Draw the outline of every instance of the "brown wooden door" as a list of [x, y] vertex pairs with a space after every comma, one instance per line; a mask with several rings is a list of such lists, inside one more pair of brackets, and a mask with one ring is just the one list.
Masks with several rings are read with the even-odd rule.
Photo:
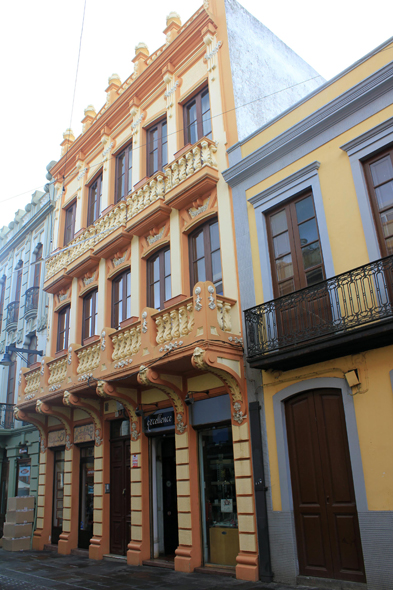
[[127, 551], [127, 546], [131, 539], [131, 511], [130, 488], [130, 441], [129, 438], [111, 441], [111, 462], [110, 485], [110, 553], [121, 555], [126, 555]]
[[341, 392], [332, 388], [307, 392], [296, 396], [286, 401], [286, 418], [296, 533], [300, 575], [323, 577], [362, 582], [366, 582], [358, 521], [346, 428]]

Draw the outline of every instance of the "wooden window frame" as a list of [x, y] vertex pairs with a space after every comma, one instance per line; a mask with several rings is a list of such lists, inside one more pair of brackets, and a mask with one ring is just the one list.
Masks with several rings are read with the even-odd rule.
[[[132, 142], [129, 142], [116, 156], [116, 169], [115, 192], [115, 204], [126, 198], [129, 193], [132, 192], [132, 175], [133, 161]], [[125, 172], [124, 195], [119, 197], [119, 178], [120, 158], [124, 155], [125, 157]], [[131, 186], [129, 186], [129, 171], [131, 168]], [[131, 155], [131, 166], [129, 166], [129, 161]]]
[[[131, 270], [127, 269], [119, 274], [113, 279], [112, 284], [112, 289], [111, 322], [112, 328], [119, 329], [121, 322], [129, 317], [124, 317], [121, 319], [116, 323], [115, 318], [115, 289], [117, 284], [119, 284], [122, 279], [125, 278], [125, 280], [123, 283], [122, 291], [123, 291], [121, 299], [119, 298], [117, 302], [122, 301], [123, 305], [123, 309], [127, 309], [127, 301], [128, 297], [127, 292], [127, 285], [128, 275], [130, 275], [130, 282], [131, 280]], [[130, 300], [131, 298], [131, 287], [130, 289]]]
[[169, 246], [161, 249], [151, 256], [147, 261], [147, 270], [146, 274], [147, 280], [147, 306], [154, 308], [154, 265], [154, 261], [159, 257], [160, 275], [159, 279], [160, 285], [160, 310], [163, 310], [165, 306], [165, 302], [171, 298], [165, 299], [165, 277], [171, 277], [171, 272], [166, 275], [165, 272], [165, 253], [171, 250]]
[[[82, 345], [89, 338], [95, 335], [93, 330], [91, 334], [93, 323], [93, 317], [94, 319], [94, 325], [96, 329], [97, 323], [98, 307], [97, 303], [98, 295], [98, 288], [90, 290], [83, 298], [82, 307]], [[91, 315], [87, 316], [86, 311], [87, 302], [92, 300], [92, 311]], [[89, 334], [86, 333], [86, 321], [89, 320]]]
[[[165, 117], [155, 123], [146, 130], [146, 146], [147, 150], [146, 154], [147, 160], [146, 159], [147, 167], [147, 176], [149, 177], [154, 175], [157, 171], [162, 171], [164, 166], [168, 165], [168, 131], [167, 118]], [[153, 170], [150, 159], [150, 153], [152, 153], [150, 149], [152, 142], [152, 133], [157, 129], [158, 133], [158, 137], [157, 141], [158, 147], [158, 161], [157, 170]], [[164, 124], [167, 126], [166, 142], [162, 143], [162, 129]], [[167, 154], [166, 158], [167, 162], [163, 163], [162, 153], [163, 151], [163, 145], [166, 145]]]
[[[75, 233], [76, 211], [76, 200], [74, 200], [65, 210], [64, 238], [64, 246], [66, 246], [74, 239]], [[67, 225], [67, 220], [70, 217], [71, 224]], [[67, 234], [68, 229], [70, 229], [69, 236]]]
[[[101, 172], [93, 181], [89, 186], [88, 204], [87, 217], [87, 225], [88, 227], [94, 223], [100, 216], [101, 212], [102, 192], [102, 184], [103, 176]], [[97, 185], [97, 198], [93, 204], [93, 188]]]
[[[209, 95], [209, 110], [211, 113], [209, 87], [205, 86], [187, 102], [183, 104], [183, 117], [184, 139], [184, 145], [192, 144], [189, 129], [188, 116], [189, 108], [195, 103], [196, 107], [197, 135], [198, 135], [197, 140], [198, 141], [204, 137], [203, 128], [202, 100], [201, 98], [207, 94]], [[212, 128], [211, 130], [208, 135], [212, 135]], [[210, 122], [211, 120], [211, 114], [210, 116]]]
[[[69, 343], [70, 319], [70, 314], [71, 306], [66, 304], [62, 309], [58, 311], [57, 338], [56, 352], [60, 352], [68, 349]], [[64, 343], [64, 347], [60, 347], [61, 340], [62, 338], [62, 334], [65, 334]], [[65, 329], [61, 330], [61, 319], [64, 315], [64, 328]]]
[[369, 198], [379, 245], [382, 258], [388, 255], [386, 244], [386, 240], [384, 235], [380, 217], [381, 212], [393, 207], [387, 207], [380, 210], [379, 207], [371, 172], [371, 165], [381, 159], [389, 155], [393, 166], [393, 146], [391, 145], [363, 161], [363, 165], [367, 186]]
[[[297, 196], [280, 204], [264, 213], [266, 219], [266, 223], [271, 270], [274, 298], [278, 298], [284, 295], [279, 295], [279, 282], [277, 278], [276, 259], [274, 253], [274, 247], [270, 219], [271, 216], [285, 209], [289, 236], [290, 250], [294, 271], [293, 278], [295, 287], [293, 293], [308, 286], [306, 280], [306, 272], [310, 272], [318, 267], [322, 267], [323, 277], [322, 281], [326, 279], [326, 274], [321, 241], [316, 210], [312, 191], [309, 190]], [[314, 212], [314, 216], [306, 219], [300, 223], [304, 223], [315, 218], [318, 238], [321, 256], [321, 262], [317, 265], [304, 270], [302, 255], [302, 248], [300, 240], [296, 210], [296, 203], [311, 196]], [[296, 231], [294, 228], [294, 221], [296, 224]]]
[[[194, 268], [197, 259], [195, 255], [197, 253], [194, 245], [196, 237], [203, 231], [204, 252], [206, 280], [213, 282], [212, 252], [210, 234], [210, 228], [213, 224], [218, 223], [218, 218], [215, 217], [198, 226], [189, 236], [189, 256], [190, 278], [190, 288], [192, 293], [194, 287], [198, 281]], [[221, 282], [223, 286], [222, 267], [222, 260], [221, 263]], [[220, 243], [220, 259], [221, 257], [221, 241]], [[219, 242], [220, 240], [220, 234], [219, 236]]]

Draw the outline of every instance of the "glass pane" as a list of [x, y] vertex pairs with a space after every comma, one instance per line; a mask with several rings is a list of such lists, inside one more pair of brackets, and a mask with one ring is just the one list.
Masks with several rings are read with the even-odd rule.
[[220, 249], [219, 230], [218, 225], [218, 221], [210, 226], [210, 237], [211, 251], [214, 251]]
[[374, 184], [376, 186], [393, 178], [393, 168], [391, 160], [389, 155], [376, 162], [370, 165], [370, 168]]
[[220, 252], [219, 250], [218, 250], [212, 253], [212, 282], [214, 283], [222, 279]]
[[80, 517], [79, 528], [83, 531], [87, 531], [92, 534], [93, 530], [93, 515], [94, 493], [94, 460], [89, 461], [81, 464], [80, 485], [81, 494], [80, 503]]
[[289, 254], [276, 261], [277, 277], [279, 281], [286, 279], [293, 276], [293, 269], [292, 258], [291, 254]]
[[164, 272], [165, 276], [166, 276], [170, 275], [171, 271], [170, 256], [170, 250], [166, 250], [164, 254]]
[[296, 209], [297, 219], [298, 223], [315, 216], [314, 215], [314, 211], [312, 197], [310, 196], [296, 203]]
[[307, 286], [309, 286], [324, 280], [323, 272], [322, 268], [318, 268], [313, 270], [306, 273]]
[[291, 293], [294, 292], [295, 288], [294, 281], [292, 278], [291, 280], [289, 280], [279, 284], [279, 296], [283, 296]]
[[190, 106], [189, 106], [187, 110], [188, 112], [188, 121], [189, 125], [190, 125], [195, 122], [196, 122], [197, 114], [196, 108], [196, 104], [195, 102]]
[[195, 240], [196, 258], [198, 259], [204, 257], [204, 247], [203, 230], [193, 239]]
[[18, 463], [17, 491], [16, 496], [30, 496], [30, 481], [31, 467], [30, 462]]
[[162, 141], [163, 143], [166, 142], [167, 136], [167, 123], [165, 122], [163, 122], [161, 128]]
[[314, 218], [298, 226], [299, 228], [299, 233], [301, 246], [303, 246], [318, 239], [318, 234], [316, 222], [315, 218]]
[[167, 166], [168, 161], [167, 148], [167, 143], [164, 143], [162, 146], [162, 169], [166, 164]]
[[[64, 483], [64, 460], [57, 460], [55, 462], [54, 487], [53, 512], [53, 527], [62, 527], [63, 517], [63, 505]], [[57, 453], [55, 458], [57, 459]]]
[[393, 235], [393, 209], [389, 209], [391, 210], [386, 211], [380, 215], [383, 232], [385, 237], [389, 237], [389, 236]]
[[170, 275], [165, 278], [165, 301], [166, 301], [171, 298], [171, 279]]
[[289, 232], [285, 232], [273, 238], [274, 252], [275, 258], [287, 253], [290, 252]]
[[393, 181], [388, 182], [388, 183], [381, 186], [375, 189], [378, 202], [378, 205], [380, 210], [384, 208], [393, 204]]
[[236, 565], [236, 558], [239, 551], [238, 521], [237, 512], [232, 434], [230, 427], [224, 427], [200, 432], [200, 445], [202, 460], [201, 478], [202, 512], [205, 520], [203, 524], [204, 540], [204, 563], [213, 563], [232, 566]]
[[302, 247], [303, 264], [305, 270], [309, 268], [317, 265], [322, 262], [319, 241], [312, 244], [303, 248]]
[[386, 239], [387, 256], [393, 254], [393, 237]]
[[205, 93], [204, 93], [201, 99], [202, 112], [203, 114], [207, 111], [210, 110], [209, 95], [209, 93], [207, 92]]
[[196, 282], [202, 281], [206, 281], [205, 262], [205, 258], [200, 258], [202, 259], [198, 260], [196, 264], [197, 268], [197, 273]]
[[206, 138], [211, 138], [212, 134], [210, 111], [207, 111], [209, 112], [203, 114], [202, 116], [203, 136], [208, 137]]
[[195, 122], [190, 125], [189, 124], [188, 133], [188, 137], [189, 143], [193, 144], [196, 143], [197, 139], [198, 139], [197, 132], [197, 125], [196, 120]]
[[131, 317], [131, 298], [132, 297], [128, 296], [126, 302], [126, 317], [124, 319]]
[[218, 295], [222, 295], [223, 293], [223, 285], [222, 281], [218, 281], [220, 282], [214, 283], [215, 289], [216, 287], [216, 292]]
[[160, 277], [159, 266], [160, 268], [159, 261], [159, 257], [157, 256], [153, 263], [153, 280], [154, 282], [159, 281]]
[[153, 305], [155, 309], [160, 309], [161, 305], [160, 296], [160, 283], [158, 282], [154, 284], [153, 288], [154, 298], [153, 296], [154, 301]]
[[274, 236], [287, 230], [288, 229], [287, 222], [286, 214], [285, 210], [284, 210], [271, 216], [270, 219], [272, 234]]

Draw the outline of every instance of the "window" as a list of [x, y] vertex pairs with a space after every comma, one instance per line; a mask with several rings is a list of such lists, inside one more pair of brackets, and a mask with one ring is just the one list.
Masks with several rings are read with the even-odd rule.
[[212, 138], [211, 115], [210, 111], [209, 92], [208, 87], [199, 93], [191, 100], [184, 105], [184, 118], [185, 144], [189, 143], [193, 144], [203, 137]]
[[275, 297], [279, 297], [324, 280], [325, 275], [318, 229], [312, 195], [308, 194], [280, 207], [267, 215], [269, 245]]
[[191, 234], [189, 239], [190, 247], [190, 263], [191, 285], [191, 291], [197, 282], [209, 280], [214, 284], [217, 294], [223, 294], [223, 287], [221, 263], [219, 229], [217, 220], [213, 220], [201, 226]]
[[131, 272], [126, 270], [113, 280], [112, 287], [112, 327], [117, 329], [120, 327], [120, 323], [131, 316]]
[[164, 309], [164, 302], [171, 298], [171, 276], [170, 253], [170, 249], [168, 248], [160, 251], [149, 259], [147, 263], [148, 298], [148, 306], [160, 310]]
[[58, 320], [57, 343], [57, 352], [68, 349], [69, 341], [70, 319], [70, 306], [68, 305], [63, 308], [58, 314]]
[[158, 171], [163, 169], [164, 166], [168, 163], [167, 140], [167, 125], [166, 118], [147, 131], [147, 148], [148, 176], [151, 176]]
[[72, 205], [67, 208], [65, 212], [65, 219], [64, 242], [65, 246], [73, 240], [75, 232], [75, 227], [76, 205], [76, 200]]
[[131, 144], [123, 150], [116, 158], [116, 203], [127, 196], [132, 189], [132, 144]]
[[83, 310], [82, 333], [82, 341], [96, 334], [97, 330], [97, 300], [98, 290], [96, 289], [91, 291], [84, 297], [83, 302]]
[[40, 283], [41, 266], [42, 256], [42, 245], [41, 243], [37, 245], [34, 258], [34, 275], [33, 286], [35, 287], [39, 287]]
[[369, 160], [364, 164], [369, 193], [382, 256], [393, 255], [393, 147], [382, 153], [381, 153]]
[[102, 174], [100, 174], [93, 183], [89, 186], [88, 210], [87, 225], [90, 226], [99, 218], [101, 211], [102, 184]]

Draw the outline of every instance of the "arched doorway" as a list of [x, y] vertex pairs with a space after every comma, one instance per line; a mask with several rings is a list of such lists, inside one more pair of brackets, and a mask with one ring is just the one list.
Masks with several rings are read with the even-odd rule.
[[286, 400], [285, 407], [289, 459], [291, 476], [294, 513], [300, 575], [330, 578], [361, 582], [366, 582], [348, 442], [341, 391], [337, 389], [314, 389], [299, 394]]

